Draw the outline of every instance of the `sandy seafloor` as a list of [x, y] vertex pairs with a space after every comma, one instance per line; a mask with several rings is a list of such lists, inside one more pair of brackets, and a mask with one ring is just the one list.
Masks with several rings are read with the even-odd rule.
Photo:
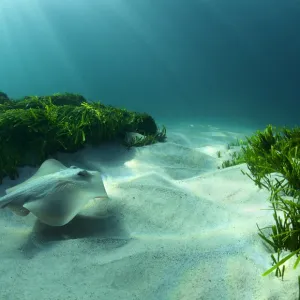
[[[267, 191], [259, 190], [249, 178], [240, 172], [248, 168], [244, 165], [223, 169], [217, 169], [228, 155], [227, 144], [252, 132], [241, 128], [230, 130], [224, 128], [185, 122], [167, 124], [168, 142], [129, 150], [115, 144], [94, 148], [89, 148], [72, 155], [59, 155], [58, 159], [66, 165], [76, 165], [92, 170], [100, 170], [106, 174], [105, 186], [110, 199], [104, 205], [103, 201], [93, 202], [77, 217], [64, 227], [49, 227], [40, 225], [33, 215], [22, 217], [16, 216], [6, 209], [0, 211], [0, 300], [26, 300], [109, 299], [174, 300], [279, 299], [298, 299], [297, 272], [288, 263], [283, 282], [273, 274], [266, 277], [261, 276], [271, 265], [270, 254], [257, 234], [257, 224], [261, 227], [273, 224], [272, 211], [264, 209], [269, 207]], [[21, 182], [36, 171], [31, 168], [23, 168], [17, 181], [5, 180], [0, 187], [2, 196], [6, 188]], [[222, 153], [221, 158], [216, 157], [218, 149]]]

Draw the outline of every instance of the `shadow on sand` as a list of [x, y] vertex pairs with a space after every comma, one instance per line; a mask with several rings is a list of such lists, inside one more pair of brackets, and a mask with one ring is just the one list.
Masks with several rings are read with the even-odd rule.
[[73, 220], [64, 226], [56, 227], [52, 227], [44, 224], [37, 220], [26, 242], [20, 248], [26, 258], [32, 258], [40, 252], [49, 250], [58, 243], [62, 243], [67, 240], [78, 239], [84, 239], [88, 242], [95, 244], [102, 250], [109, 250], [118, 248], [128, 243], [132, 239], [129, 234], [124, 228], [121, 216], [117, 213], [114, 213], [108, 216], [99, 218], [99, 217], [76, 216]]

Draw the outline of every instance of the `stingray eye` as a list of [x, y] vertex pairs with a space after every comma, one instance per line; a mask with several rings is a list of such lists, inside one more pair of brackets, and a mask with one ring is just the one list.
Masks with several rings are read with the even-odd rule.
[[82, 170], [78, 172], [77, 175], [83, 177], [85, 177], [89, 175], [89, 174], [86, 170]]
[[70, 166], [71, 169], [76, 169], [78, 167], [74, 166]]

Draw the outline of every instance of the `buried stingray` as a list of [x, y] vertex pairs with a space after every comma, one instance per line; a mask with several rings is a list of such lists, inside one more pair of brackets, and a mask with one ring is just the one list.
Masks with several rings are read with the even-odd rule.
[[63, 226], [72, 220], [84, 207], [91, 199], [108, 199], [101, 175], [98, 171], [90, 171], [73, 166], [68, 168], [58, 161], [53, 159], [47, 159], [32, 177], [20, 184], [6, 190], [6, 195], [0, 198], [0, 208], [8, 208], [16, 214], [22, 216], [27, 216], [30, 212], [38, 218], [40, 222], [52, 226]]

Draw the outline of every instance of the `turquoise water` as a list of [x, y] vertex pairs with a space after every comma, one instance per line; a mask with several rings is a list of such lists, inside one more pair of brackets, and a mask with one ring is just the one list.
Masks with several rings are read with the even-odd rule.
[[[167, 127], [167, 142], [130, 150], [114, 145], [102, 145], [98, 148], [88, 148], [71, 155], [59, 154], [57, 158], [67, 166], [74, 165], [104, 173], [104, 184], [109, 197], [109, 204], [95, 201], [64, 227], [43, 226], [31, 213], [26, 217], [17, 216], [7, 209], [0, 209], [0, 300], [58, 300], [75, 299], [176, 300], [295, 299], [298, 287], [295, 273], [287, 271], [285, 282], [274, 277], [264, 278], [260, 275], [271, 266], [270, 254], [263, 246], [257, 235], [256, 222], [262, 226], [272, 224], [272, 214], [265, 210], [269, 194], [256, 188], [238, 168], [219, 170], [222, 161], [230, 157], [226, 145], [254, 132], [270, 123], [277, 125], [295, 125], [299, 121], [300, 35], [300, 2], [295, 0], [280, 1], [198, 0], [0, 0], [0, 89], [14, 100], [27, 95], [48, 95], [60, 92], [78, 93], [90, 100], [151, 114], [159, 124]], [[0, 196], [5, 195], [5, 190], [31, 177], [37, 169], [27, 167], [20, 169], [20, 176], [15, 182], [6, 178], [0, 186]]]
[[144, 0], [81, 0], [67, 1], [29, 0], [2, 0], [0, 7], [0, 89], [13, 98], [31, 94], [43, 95], [58, 92], [77, 92], [92, 100], [100, 100], [105, 103], [148, 112], [158, 117], [167, 117], [196, 118], [234, 118], [244, 121], [266, 123], [288, 123], [294, 125], [298, 120], [300, 61], [299, 57], [300, 47], [300, 2], [295, 0], [276, 2], [269, 0], [262, 1], [214, 0], [210, 1], [190, 0], [164, 0], [160, 1]]

